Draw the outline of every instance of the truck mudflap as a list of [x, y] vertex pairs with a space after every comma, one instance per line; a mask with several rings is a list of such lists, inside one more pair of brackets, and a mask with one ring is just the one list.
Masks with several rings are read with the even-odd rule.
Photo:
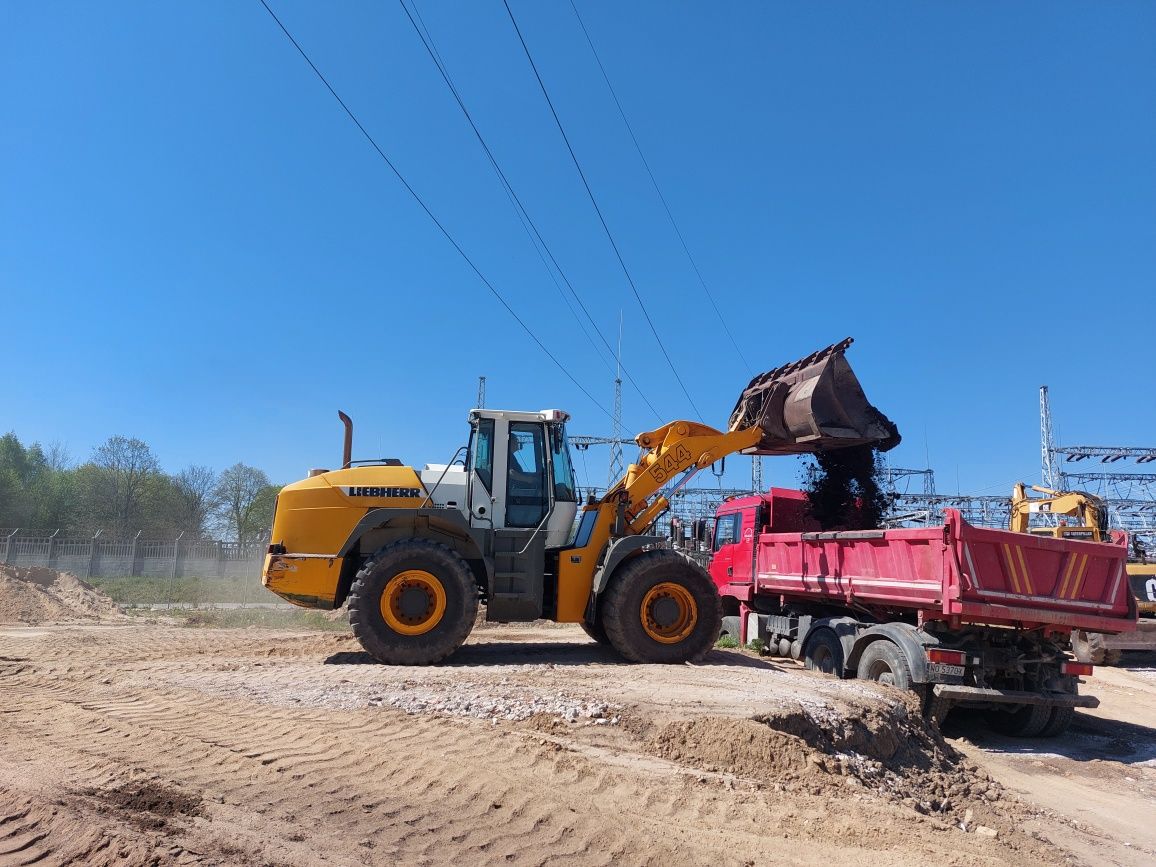
[[1058, 693], [1043, 693], [975, 687], [959, 685], [935, 684], [932, 689], [934, 698], [959, 705], [1011, 704], [1022, 705], [1045, 705], [1053, 707], [1081, 707], [1094, 708], [1099, 706], [1099, 699], [1093, 696]]

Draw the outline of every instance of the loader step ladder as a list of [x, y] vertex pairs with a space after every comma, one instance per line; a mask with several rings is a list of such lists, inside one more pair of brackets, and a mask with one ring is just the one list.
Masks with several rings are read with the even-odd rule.
[[493, 535], [493, 552], [494, 574], [489, 591], [486, 615], [487, 621], [508, 622], [524, 622], [542, 617], [544, 583], [545, 533], [526, 529], [497, 529]]

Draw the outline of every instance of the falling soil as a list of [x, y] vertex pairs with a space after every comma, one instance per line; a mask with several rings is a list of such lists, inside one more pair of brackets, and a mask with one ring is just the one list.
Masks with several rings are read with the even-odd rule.
[[34, 625], [56, 622], [61, 622], [123, 619], [123, 615], [117, 605], [107, 596], [71, 574], [41, 567], [23, 567], [0, 565], [0, 623], [18, 623]]
[[805, 468], [804, 489], [811, 515], [823, 530], [860, 530], [878, 528], [889, 505], [888, 498], [879, 485], [881, 470], [876, 451], [872, 446], [866, 445], [818, 452], [814, 456], [814, 462]]

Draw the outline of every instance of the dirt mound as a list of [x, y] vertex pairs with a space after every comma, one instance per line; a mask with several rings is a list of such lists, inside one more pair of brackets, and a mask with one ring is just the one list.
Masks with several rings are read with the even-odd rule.
[[162, 831], [168, 827], [168, 819], [179, 817], [203, 815], [201, 798], [155, 781], [134, 781], [109, 789], [87, 789], [82, 794], [99, 799], [124, 813], [129, 821], [143, 828]]
[[710, 770], [754, 779], [786, 790], [825, 794], [852, 789], [872, 792], [890, 801], [902, 802], [923, 814], [963, 814], [968, 806], [999, 800], [1003, 790], [944, 741], [939, 732], [926, 722], [913, 705], [901, 700], [890, 706], [867, 708], [857, 715], [819, 717], [803, 710], [744, 719], [705, 717], [675, 720], [659, 726], [649, 737], [649, 748], [661, 757]]
[[38, 624], [82, 620], [103, 620], [118, 619], [123, 616], [113, 601], [90, 585], [72, 575], [41, 567], [21, 567], [0, 565], [0, 623]]

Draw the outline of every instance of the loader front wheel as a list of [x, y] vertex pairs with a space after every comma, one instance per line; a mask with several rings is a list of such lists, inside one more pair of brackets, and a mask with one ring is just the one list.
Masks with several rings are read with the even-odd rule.
[[626, 659], [636, 662], [675, 664], [699, 658], [713, 647], [721, 627], [721, 604], [716, 588], [705, 570], [675, 552], [660, 550], [643, 553], [624, 562], [612, 577], [601, 607], [605, 632], [610, 644]]
[[588, 636], [599, 644], [605, 646], [610, 643], [605, 631], [604, 624], [601, 619], [591, 624], [588, 620], [583, 620], [579, 625]]
[[478, 590], [469, 567], [459, 555], [448, 547], [428, 540], [412, 539], [395, 543], [377, 552], [358, 573], [349, 595], [350, 620], [354, 633], [366, 651], [380, 663], [402, 665], [424, 665], [438, 662], [452, 654], [465, 640], [473, 626], [478, 611]]

